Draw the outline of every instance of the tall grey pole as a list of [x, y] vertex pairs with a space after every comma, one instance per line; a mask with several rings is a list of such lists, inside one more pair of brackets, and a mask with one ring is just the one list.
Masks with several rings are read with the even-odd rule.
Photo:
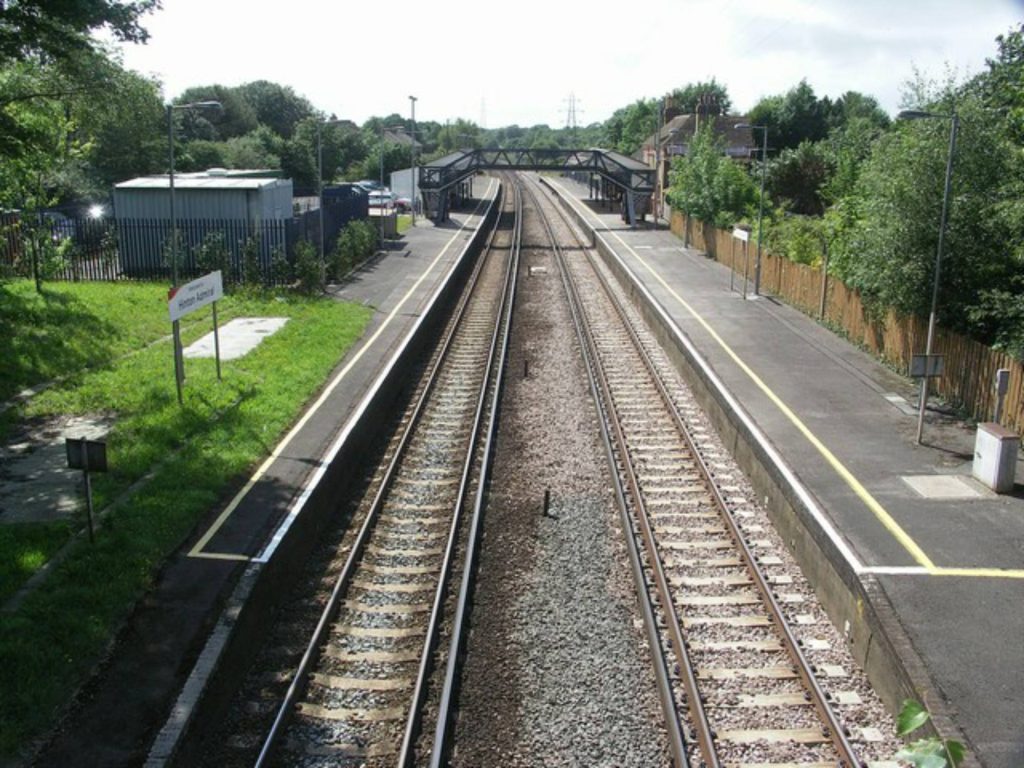
[[[384, 124], [382, 120], [380, 127], [379, 158], [379, 165], [380, 183], [383, 190], [384, 185]], [[380, 232], [381, 250], [384, 251], [385, 239], [385, 214], [386, 206], [383, 205], [383, 197], [380, 198], [382, 204], [379, 208], [380, 224]]]
[[[954, 112], [951, 116], [951, 123], [948, 155], [945, 175], [944, 190], [934, 275], [933, 286], [925, 353], [926, 365], [925, 373], [927, 374], [930, 367], [929, 362], [931, 358], [937, 315], [937, 307], [940, 283], [940, 274], [947, 218], [947, 213], [958, 127], [958, 115]], [[922, 441], [924, 419], [930, 378], [926, 375], [922, 376], [916, 442], [920, 445]]]
[[318, 119], [316, 136], [317, 140], [317, 180], [318, 202], [319, 234], [319, 264], [321, 287], [326, 283], [325, 241], [323, 205], [323, 170], [322, 147], [322, 123]]
[[[174, 132], [173, 109], [191, 109], [222, 108], [221, 102], [212, 100], [177, 105], [167, 104], [166, 109], [168, 128], [169, 182], [170, 232], [171, 245], [170, 250], [173, 289], [177, 288], [179, 279], [178, 260], [178, 240], [176, 222], [174, 171]], [[172, 324], [177, 392], [179, 405], [183, 404], [184, 367], [179, 322], [174, 320]]]
[[661, 133], [663, 128], [664, 112], [664, 98], [662, 98], [658, 106], [658, 115], [654, 146], [654, 164], [656, 175], [654, 188], [655, 190], [655, 196], [653, 208], [654, 216], [654, 229], [658, 228], [659, 220], [662, 210], [662, 196], [661, 147]]
[[412, 138], [411, 153], [411, 193], [412, 213], [411, 222], [413, 227], [415, 227], [416, 221], [416, 208], [418, 200], [417, 191], [417, 179], [418, 175], [416, 161], [416, 127], [415, 108], [417, 97], [410, 94], [409, 98], [411, 105]]
[[763, 213], [765, 189], [765, 177], [767, 144], [768, 126], [760, 126], [763, 132], [762, 153], [762, 162], [760, 192], [758, 223], [758, 233], [757, 256], [755, 265], [754, 282], [754, 296], [760, 296], [760, 290], [762, 259], [763, 221]]
[[[171, 242], [170, 251], [172, 274], [172, 288], [176, 289], [178, 285], [178, 256], [176, 222], [174, 175], [174, 141], [173, 104], [168, 104], [166, 108], [168, 128], [169, 172], [170, 238]], [[179, 321], [175, 320], [172, 324], [172, 332], [174, 352], [175, 378], [179, 405], [183, 405], [183, 384], [184, 374]]]

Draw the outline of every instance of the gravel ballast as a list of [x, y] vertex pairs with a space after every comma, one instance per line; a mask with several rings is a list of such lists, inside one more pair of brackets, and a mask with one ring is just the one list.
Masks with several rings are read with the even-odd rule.
[[[655, 766], [669, 764], [650, 660], [643, 634], [593, 404], [574, 337], [556, 264], [549, 251], [524, 250], [502, 415], [484, 527], [484, 538], [459, 704], [453, 766], [501, 765], [508, 766], [579, 765]], [[527, 229], [526, 243], [541, 243], [542, 233]], [[550, 491], [550, 508], [544, 513], [545, 491]]]

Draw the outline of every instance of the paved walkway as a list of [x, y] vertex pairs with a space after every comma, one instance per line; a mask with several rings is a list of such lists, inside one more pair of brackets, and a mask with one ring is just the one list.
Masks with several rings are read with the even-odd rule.
[[827, 519], [860, 579], [876, 579], [898, 613], [899, 620], [982, 763], [990, 768], [1024, 767], [1024, 486], [1024, 463], [1018, 461], [1016, 492], [997, 496], [971, 477], [975, 429], [930, 409], [921, 446], [916, 445], [916, 384], [896, 374], [800, 312], [770, 298], [745, 300], [738, 288], [731, 291], [728, 269], [690, 249], [666, 229], [628, 228], [618, 215], [587, 199], [587, 187], [565, 179], [552, 180], [671, 317], [826, 511]]

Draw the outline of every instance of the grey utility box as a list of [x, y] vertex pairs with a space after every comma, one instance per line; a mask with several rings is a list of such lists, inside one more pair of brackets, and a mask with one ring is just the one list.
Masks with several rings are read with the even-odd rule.
[[1001, 493], [1012, 491], [1014, 486], [1017, 457], [1021, 438], [1014, 432], [1005, 428], [998, 424], [989, 422], [978, 424], [972, 473], [974, 477], [995, 491]]

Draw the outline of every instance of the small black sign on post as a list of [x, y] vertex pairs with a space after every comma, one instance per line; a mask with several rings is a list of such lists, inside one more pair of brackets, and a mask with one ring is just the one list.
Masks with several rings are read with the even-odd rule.
[[910, 374], [911, 378], [938, 378], [942, 376], [944, 372], [944, 356], [940, 354], [933, 354], [929, 355], [921, 354], [913, 354], [911, 359]]
[[93, 510], [91, 489], [90, 472], [107, 472], [106, 442], [83, 439], [66, 438], [66, 450], [69, 469], [83, 469], [86, 492], [87, 510], [90, 543], [94, 542]]

